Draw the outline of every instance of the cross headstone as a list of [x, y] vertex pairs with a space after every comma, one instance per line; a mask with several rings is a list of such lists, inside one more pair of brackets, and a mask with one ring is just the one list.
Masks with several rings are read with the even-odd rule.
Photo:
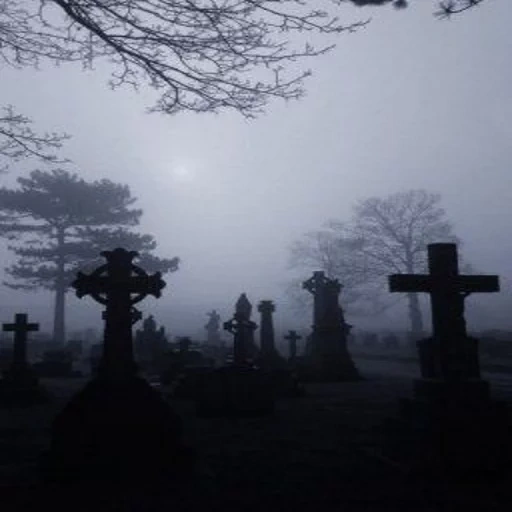
[[14, 371], [18, 368], [23, 368], [27, 366], [27, 333], [33, 331], [39, 331], [39, 324], [35, 323], [29, 323], [27, 314], [15, 314], [15, 323], [3, 323], [3, 331], [8, 332], [14, 332], [14, 342], [12, 366]]
[[245, 365], [252, 356], [254, 342], [253, 340], [254, 332], [257, 327], [255, 323], [249, 319], [252, 310], [252, 306], [243, 292], [237, 301], [235, 308], [235, 313], [233, 318], [223, 324], [223, 328], [234, 335], [234, 340], [233, 361], [235, 365]]
[[464, 314], [464, 300], [470, 293], [487, 293], [499, 291], [499, 283], [498, 276], [468, 275], [459, 275], [456, 244], [448, 243], [428, 244], [428, 259], [429, 275], [401, 274], [389, 275], [389, 286], [391, 292], [422, 292], [430, 294], [432, 314], [433, 339], [439, 341], [440, 355], [439, 367], [442, 377], [447, 379], [463, 377], [467, 376], [467, 368], [461, 368], [461, 364], [466, 359], [467, 345], [467, 335]]
[[159, 298], [165, 285], [160, 272], [150, 275], [132, 262], [138, 253], [118, 248], [112, 251], [105, 251], [100, 254], [106, 258], [107, 262], [88, 275], [79, 272], [77, 278], [72, 284], [79, 299], [89, 294], [98, 302], [106, 306], [105, 318], [104, 349], [103, 353], [102, 372], [104, 376], [116, 380], [120, 378], [132, 376], [135, 372], [135, 366], [133, 350], [132, 327], [134, 320], [141, 317], [140, 312], [134, 309], [133, 305], [141, 301], [149, 295]]
[[296, 359], [297, 351], [297, 341], [303, 338], [294, 330], [289, 330], [287, 335], [283, 338], [289, 342], [289, 359], [292, 360]]

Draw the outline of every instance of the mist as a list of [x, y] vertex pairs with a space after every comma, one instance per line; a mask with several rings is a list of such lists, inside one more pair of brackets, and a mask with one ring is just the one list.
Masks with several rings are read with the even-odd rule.
[[[289, 276], [288, 247], [306, 231], [317, 229], [329, 218], [347, 219], [356, 200], [371, 196], [381, 196], [415, 187], [441, 193], [443, 206], [463, 244], [461, 254], [483, 273], [499, 274], [502, 292], [468, 299], [468, 324], [471, 329], [496, 328], [511, 329], [512, 240], [509, 229], [512, 144], [512, 72], [510, 68], [512, 4], [496, 0], [446, 22], [435, 19], [431, 2], [416, 2], [405, 10], [344, 7], [348, 22], [371, 17], [373, 21], [355, 33], [340, 35], [336, 49], [305, 64], [313, 70], [304, 99], [283, 103], [275, 100], [258, 119], [248, 120], [234, 113], [168, 116], [145, 113], [154, 98], [150, 90], [109, 90], [106, 63], [84, 72], [79, 65], [18, 71], [3, 68], [0, 82], [3, 104], [12, 104], [32, 118], [39, 129], [65, 131], [73, 136], [61, 153], [73, 161], [68, 168], [89, 180], [105, 178], [129, 185], [144, 213], [139, 231], [155, 235], [160, 257], [181, 257], [180, 271], [163, 277], [168, 282], [161, 299], [147, 299], [140, 308], [144, 314], [150, 311], [174, 335], [202, 336], [208, 312], [215, 307], [227, 321], [241, 292], [245, 292], [256, 310], [256, 303], [267, 298], [276, 302], [276, 331], [309, 327], [311, 319], [295, 315], [284, 292]], [[4, 319], [25, 310], [45, 330], [51, 330], [53, 299], [50, 293], [25, 293], [0, 288], [0, 305]], [[101, 325], [101, 308], [88, 298], [79, 300], [68, 294], [68, 330]], [[404, 302], [380, 318], [346, 318], [360, 327], [408, 326]], [[2, 182], [10, 185], [40, 165], [26, 161], [12, 166]], [[2, 260], [6, 266], [14, 259], [2, 240]], [[428, 326], [428, 301], [422, 300]]]

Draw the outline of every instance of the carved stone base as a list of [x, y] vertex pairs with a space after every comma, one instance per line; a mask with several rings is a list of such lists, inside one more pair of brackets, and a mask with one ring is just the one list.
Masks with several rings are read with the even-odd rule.
[[44, 455], [41, 464], [42, 475], [46, 481], [66, 482], [115, 481], [129, 483], [165, 478], [174, 479], [181, 475], [187, 475], [193, 469], [194, 455], [181, 444], [182, 425], [181, 420], [159, 394], [144, 379], [133, 377], [115, 385], [102, 378], [95, 378], [80, 392], [74, 396], [55, 420], [52, 429], [51, 449]]
[[507, 404], [490, 400], [488, 382], [477, 380], [455, 383], [431, 380], [417, 380], [415, 384], [415, 399], [403, 399], [400, 404], [400, 417], [387, 420], [383, 427], [384, 450], [387, 457], [404, 464], [413, 470], [438, 472], [443, 470], [459, 474], [469, 472], [498, 471], [510, 465], [510, 432]]
[[264, 372], [251, 368], [233, 366], [216, 369], [204, 375], [199, 386], [199, 394], [196, 404], [197, 415], [207, 417], [232, 416], [236, 417], [251, 416], [261, 416], [274, 413], [274, 393], [271, 380]]

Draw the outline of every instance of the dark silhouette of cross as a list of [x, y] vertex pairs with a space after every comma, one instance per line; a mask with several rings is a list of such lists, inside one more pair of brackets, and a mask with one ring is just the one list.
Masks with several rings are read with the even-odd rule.
[[88, 275], [79, 272], [76, 279], [72, 284], [79, 299], [89, 294], [98, 302], [107, 306], [104, 317], [105, 324], [104, 346], [102, 368], [103, 375], [114, 380], [132, 375], [136, 372], [133, 352], [132, 325], [135, 319], [140, 319], [140, 313], [132, 306], [150, 295], [159, 298], [165, 285], [159, 272], [149, 275], [131, 262], [139, 253], [118, 248], [112, 251], [105, 251], [100, 254], [107, 259], [107, 263]]
[[28, 318], [27, 314], [15, 314], [15, 323], [3, 323], [3, 331], [10, 332], [14, 332], [13, 363], [15, 367], [27, 365], [27, 333], [31, 331], [39, 331], [39, 324], [35, 323], [28, 323]]
[[429, 275], [397, 274], [389, 276], [390, 292], [422, 292], [429, 293], [431, 297], [433, 332], [434, 337], [444, 339], [450, 336], [466, 336], [466, 331], [464, 317], [464, 299], [471, 293], [487, 293], [499, 291], [499, 281], [498, 276], [469, 275], [460, 275], [458, 267], [457, 246], [452, 243], [439, 243], [428, 245], [428, 253]]
[[289, 330], [287, 335], [283, 338], [289, 342], [289, 355], [290, 359], [294, 359], [296, 358], [297, 348], [297, 341], [303, 338], [294, 330]]

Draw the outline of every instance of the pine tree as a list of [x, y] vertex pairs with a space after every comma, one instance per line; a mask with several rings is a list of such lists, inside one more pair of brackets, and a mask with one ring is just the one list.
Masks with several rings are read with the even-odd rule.
[[14, 243], [9, 247], [18, 257], [17, 262], [5, 270], [12, 280], [3, 283], [10, 288], [29, 290], [43, 289], [52, 290], [55, 294], [54, 325], [54, 340], [62, 344], [65, 340], [65, 295], [78, 269], [87, 270], [101, 262], [100, 251], [122, 247], [139, 252], [141, 266], [149, 271], [172, 272], [178, 269], [179, 258], [165, 259], [156, 257], [152, 254], [157, 244], [151, 235], [136, 233], [130, 229], [137, 226], [143, 211], [132, 207], [137, 198], [132, 197], [128, 186], [105, 180], [88, 182], [76, 175], [63, 170], [43, 171], [32, 171], [29, 178], [18, 178], [19, 189], [0, 188], [1, 233]]

